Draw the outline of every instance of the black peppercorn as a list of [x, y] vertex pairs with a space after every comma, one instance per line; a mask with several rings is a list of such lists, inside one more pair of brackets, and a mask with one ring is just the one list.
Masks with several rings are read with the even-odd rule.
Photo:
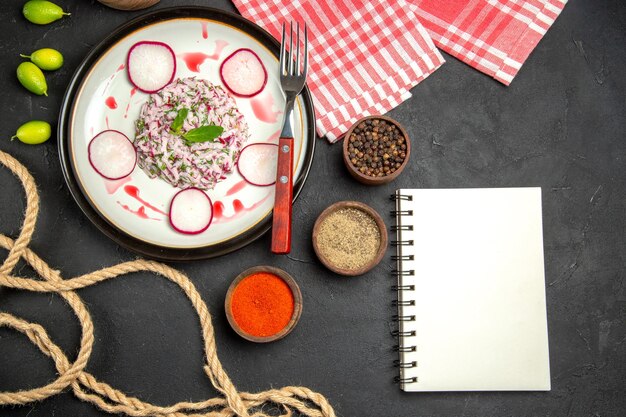
[[390, 175], [400, 168], [406, 157], [406, 144], [405, 139], [401, 131], [394, 125], [383, 120], [377, 119], [369, 119], [358, 124], [350, 136], [348, 148], [349, 160], [356, 169], [363, 174], [373, 177], [379, 177]]

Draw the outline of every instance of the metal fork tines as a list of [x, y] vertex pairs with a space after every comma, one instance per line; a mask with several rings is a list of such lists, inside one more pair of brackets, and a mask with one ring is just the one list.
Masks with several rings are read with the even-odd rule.
[[[294, 55], [294, 39], [293, 22], [290, 22], [290, 30], [289, 39], [286, 38], [286, 26], [283, 22], [282, 33], [282, 38], [280, 54], [280, 78], [281, 86], [286, 96], [285, 119], [281, 137], [293, 137], [291, 123], [291, 115], [293, 111], [294, 103], [297, 96], [303, 89], [306, 81], [308, 66], [308, 37], [306, 23], [304, 26], [304, 33], [303, 52], [301, 55], [300, 26], [299, 21], [296, 25], [295, 50]], [[289, 41], [289, 49], [286, 48]]]

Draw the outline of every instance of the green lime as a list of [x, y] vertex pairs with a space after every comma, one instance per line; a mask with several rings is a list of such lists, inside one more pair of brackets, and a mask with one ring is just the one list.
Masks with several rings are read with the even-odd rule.
[[41, 25], [48, 24], [60, 19], [65, 15], [70, 15], [70, 13], [65, 13], [61, 7], [49, 1], [43, 0], [30, 0], [23, 5], [23, 14], [26, 19], [33, 23]]
[[22, 62], [17, 69], [17, 78], [24, 87], [30, 91], [38, 95], [47, 95], [47, 84], [43, 72], [34, 64], [30, 62]]
[[12, 140], [17, 137], [20, 141], [26, 144], [33, 145], [40, 144], [47, 141], [51, 135], [51, 128], [50, 124], [44, 121], [33, 120], [23, 124], [17, 130], [16, 135], [11, 138]]
[[21, 54], [19, 55], [24, 58], [28, 58], [36, 65], [43, 70], [51, 71], [59, 69], [63, 64], [64, 60], [62, 54], [56, 50], [49, 48], [45, 48], [34, 51], [30, 56]]

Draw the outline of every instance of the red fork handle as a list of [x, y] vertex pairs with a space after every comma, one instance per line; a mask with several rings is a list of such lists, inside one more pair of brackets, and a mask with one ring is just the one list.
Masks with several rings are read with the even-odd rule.
[[291, 249], [291, 234], [292, 212], [293, 190], [293, 146], [294, 142], [293, 138], [287, 137], [281, 137], [279, 143], [277, 169], [277, 175], [275, 189], [275, 201], [273, 213], [272, 239], [271, 248], [272, 252], [278, 254], [288, 254]]

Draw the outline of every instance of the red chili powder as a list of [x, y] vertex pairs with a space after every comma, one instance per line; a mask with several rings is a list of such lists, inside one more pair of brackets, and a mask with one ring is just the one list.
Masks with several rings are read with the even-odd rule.
[[274, 274], [264, 273], [257, 273], [244, 278], [234, 289], [231, 302], [231, 308], [234, 319], [243, 331], [253, 336], [264, 337], [274, 335], [284, 329], [290, 321], [294, 311], [294, 296], [288, 284], [282, 279]]

